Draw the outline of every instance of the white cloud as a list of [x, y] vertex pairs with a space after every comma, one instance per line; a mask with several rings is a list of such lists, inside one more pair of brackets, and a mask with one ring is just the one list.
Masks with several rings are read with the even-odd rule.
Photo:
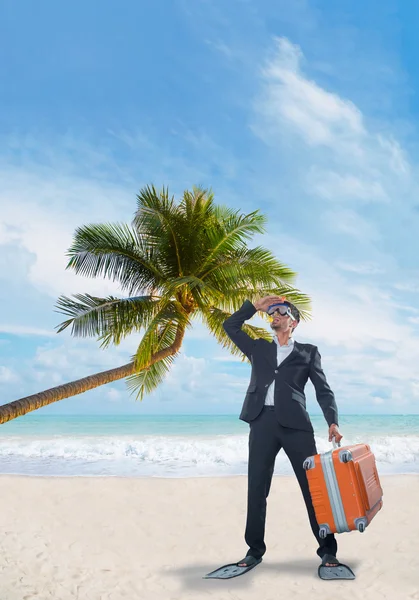
[[114, 388], [110, 388], [110, 389], [106, 391], [106, 397], [112, 402], [120, 402], [123, 398], [124, 396], [122, 392]]
[[394, 288], [398, 290], [403, 291], [415, 293], [419, 293], [419, 283], [416, 281], [407, 281], [403, 282], [397, 283], [394, 284]]
[[[118, 286], [110, 281], [83, 277], [66, 270], [68, 259], [66, 255], [76, 227], [91, 222], [117, 221], [121, 215], [115, 211], [115, 198], [121, 199], [128, 194], [125, 189], [79, 179], [58, 175], [52, 172], [42, 175], [16, 169], [8, 168], [0, 171], [0, 203], [2, 207], [0, 238], [0, 244], [12, 244], [23, 249], [32, 255], [33, 259], [27, 267], [27, 276], [26, 283], [55, 298], [62, 294], [68, 295], [80, 292], [86, 292], [96, 295], [118, 294]], [[10, 262], [2, 267], [2, 278], [15, 277], [15, 265]], [[126, 213], [124, 220], [129, 222], [131, 215]], [[136, 207], [133, 201], [132, 215]], [[100, 209], [94, 207], [100, 203]]]
[[29, 336], [56, 337], [57, 333], [54, 331], [50, 331], [45, 329], [34, 327], [22, 325], [16, 325], [0, 324], [0, 333], [12, 334], [19, 336], [24, 336], [31, 335]]
[[16, 373], [11, 369], [8, 367], [0, 365], [0, 382], [4, 383], [8, 383], [18, 381], [18, 377]]
[[378, 405], [382, 405], [384, 402], [383, 398], [379, 397], [372, 397], [372, 400], [373, 404]]
[[222, 41], [218, 40], [213, 41], [209, 39], [205, 39], [204, 41], [207, 45], [223, 55], [226, 59], [231, 60], [235, 58], [235, 53], [233, 49]]
[[347, 147], [349, 146], [355, 151], [359, 152], [358, 139], [366, 134], [361, 112], [351, 101], [341, 99], [337, 94], [326, 91], [305, 77], [301, 70], [301, 64], [303, 57], [301, 49], [285, 38], [278, 38], [276, 42], [276, 50], [275, 54], [263, 70], [266, 85], [264, 89], [264, 97], [261, 101], [260, 108], [273, 128], [279, 129], [285, 124], [291, 124], [307, 144], [314, 146], [326, 146], [334, 148], [342, 143]]
[[384, 273], [384, 269], [377, 264], [369, 263], [352, 263], [338, 262], [335, 266], [339, 269], [361, 275], [374, 275]]
[[224, 408], [228, 410], [235, 406], [243, 400], [248, 382], [248, 375], [250, 371], [250, 366], [245, 367], [246, 374], [242, 376], [226, 372], [218, 366], [214, 366], [212, 359], [191, 356], [181, 353], [161, 387], [155, 394], [157, 398], [165, 402], [181, 403], [185, 406], [190, 405], [193, 409], [201, 412], [207, 410], [212, 411], [214, 407], [222, 411]]
[[[363, 214], [357, 209], [367, 204], [377, 207], [385, 206], [392, 212], [397, 202], [397, 214], [410, 218], [407, 212], [412, 198], [417, 196], [418, 185], [412, 175], [412, 169], [401, 145], [389, 135], [383, 135], [378, 126], [375, 132], [363, 112], [350, 100], [320, 86], [305, 73], [311, 67], [305, 60], [301, 49], [285, 38], [275, 39], [275, 49], [262, 71], [262, 86], [255, 108], [253, 131], [269, 145], [273, 152], [282, 152], [284, 161], [289, 153], [293, 158], [290, 168], [295, 170], [294, 179], [311, 201], [319, 201], [318, 213], [326, 229], [339, 232], [363, 241], [370, 248], [383, 237], [379, 229], [380, 220], [369, 214]], [[321, 207], [325, 200], [328, 205], [326, 211]], [[351, 207], [337, 209], [337, 204]]]
[[393, 304], [393, 308], [408, 312], [417, 313], [415, 314], [419, 313], [419, 309], [416, 307], [407, 306], [398, 302], [396, 302]]
[[367, 220], [355, 211], [348, 209], [342, 209], [340, 210], [325, 210], [321, 216], [322, 221], [327, 224], [329, 228], [337, 232], [371, 242], [377, 242], [382, 237], [378, 229], [372, 222]]
[[386, 138], [379, 134], [377, 137], [378, 142], [384, 150], [389, 158], [389, 164], [393, 171], [398, 174], [409, 174], [411, 170], [407, 157], [403, 149], [397, 140], [390, 138]]
[[231, 355], [226, 354], [225, 356], [216, 356], [212, 358], [213, 361], [222, 362], [234, 362], [241, 363], [243, 362], [241, 358], [239, 356]]
[[372, 347], [380, 349], [376, 344], [386, 342], [398, 344], [400, 339], [415, 339], [413, 329], [394, 310], [393, 298], [389, 291], [375, 284], [354, 285], [353, 278], [336, 268], [330, 260], [321, 257], [314, 247], [285, 234], [264, 237], [264, 243], [274, 251], [280, 246], [281, 260], [287, 264], [292, 264], [298, 275], [297, 286], [313, 298], [313, 320], [300, 324], [300, 332], [312, 339], [322, 340], [329, 345], [353, 349]]
[[130, 362], [132, 356], [135, 352], [141, 338], [134, 335], [123, 340], [119, 346], [111, 346], [106, 349], [101, 349], [98, 342], [94, 339], [88, 338], [74, 338], [60, 333], [61, 343], [57, 344], [47, 343], [39, 346], [36, 350], [33, 362], [35, 368], [50, 369], [59, 372], [62, 380], [74, 380], [102, 370], [114, 368]]
[[308, 176], [307, 188], [311, 193], [315, 193], [323, 198], [337, 202], [357, 199], [365, 201], [387, 201], [388, 197], [380, 181], [369, 181], [351, 173], [340, 173], [327, 170], [323, 170], [313, 169]]

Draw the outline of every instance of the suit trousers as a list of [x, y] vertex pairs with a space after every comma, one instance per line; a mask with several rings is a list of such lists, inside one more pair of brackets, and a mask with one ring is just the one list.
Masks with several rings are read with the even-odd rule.
[[[337, 550], [337, 544], [334, 534], [330, 534], [321, 539], [305, 471], [303, 467], [303, 462], [307, 457], [317, 454], [314, 433], [307, 431], [285, 427], [281, 426], [275, 415], [273, 406], [265, 406], [257, 418], [250, 423], [249, 442], [247, 517], [245, 533], [245, 540], [249, 548], [247, 554], [260, 558], [266, 551], [266, 546], [264, 542], [267, 500], [269, 493], [277, 454], [283, 448], [290, 461], [303, 495], [311, 528], [318, 544], [317, 554], [322, 558], [326, 553], [336, 556]], [[287, 516], [283, 515], [284, 528], [287, 523]]]

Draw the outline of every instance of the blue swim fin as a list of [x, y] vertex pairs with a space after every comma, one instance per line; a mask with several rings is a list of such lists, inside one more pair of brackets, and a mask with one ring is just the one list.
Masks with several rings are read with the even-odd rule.
[[[355, 579], [355, 574], [350, 567], [342, 563], [340, 563], [336, 557], [331, 555], [326, 554], [322, 559], [322, 563], [318, 569], [318, 574], [321, 579], [326, 580], [338, 580], [347, 579], [351, 580]], [[334, 566], [325, 566], [325, 563], [332, 563]]]
[[[202, 578], [212, 578], [227, 579], [239, 576], [247, 572], [253, 568], [262, 561], [262, 558], [256, 558], [252, 556], [247, 556], [241, 560], [236, 563], [232, 563], [221, 567], [207, 574]], [[237, 566], [242, 563], [246, 563], [248, 566]]]

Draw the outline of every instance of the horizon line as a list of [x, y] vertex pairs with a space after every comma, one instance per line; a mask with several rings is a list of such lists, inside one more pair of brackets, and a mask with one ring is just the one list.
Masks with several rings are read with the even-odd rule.
[[[32, 413], [28, 413], [20, 416], [38, 416], [42, 417], [57, 416], [89, 416], [93, 417], [108, 416], [125, 416], [129, 417], [160, 416], [238, 416], [238, 413], [147, 413], [142, 415], [134, 413], [69, 413], [51, 414], [35, 415]], [[341, 413], [338, 417], [351, 416], [383, 416], [387, 417], [396, 416], [419, 416], [419, 412], [417, 413]], [[311, 417], [323, 417], [322, 413], [313, 413]], [[17, 417], [8, 422], [16, 420]]]

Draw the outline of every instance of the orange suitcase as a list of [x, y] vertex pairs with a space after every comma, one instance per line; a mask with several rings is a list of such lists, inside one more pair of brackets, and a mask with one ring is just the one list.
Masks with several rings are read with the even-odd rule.
[[341, 533], [356, 530], [363, 532], [383, 506], [383, 492], [377, 471], [375, 457], [368, 444], [359, 444], [342, 447], [338, 446], [333, 442], [334, 449], [328, 452], [309, 457], [305, 460], [303, 464], [309, 484], [310, 492], [319, 528], [319, 534], [322, 539], [330, 533]]

